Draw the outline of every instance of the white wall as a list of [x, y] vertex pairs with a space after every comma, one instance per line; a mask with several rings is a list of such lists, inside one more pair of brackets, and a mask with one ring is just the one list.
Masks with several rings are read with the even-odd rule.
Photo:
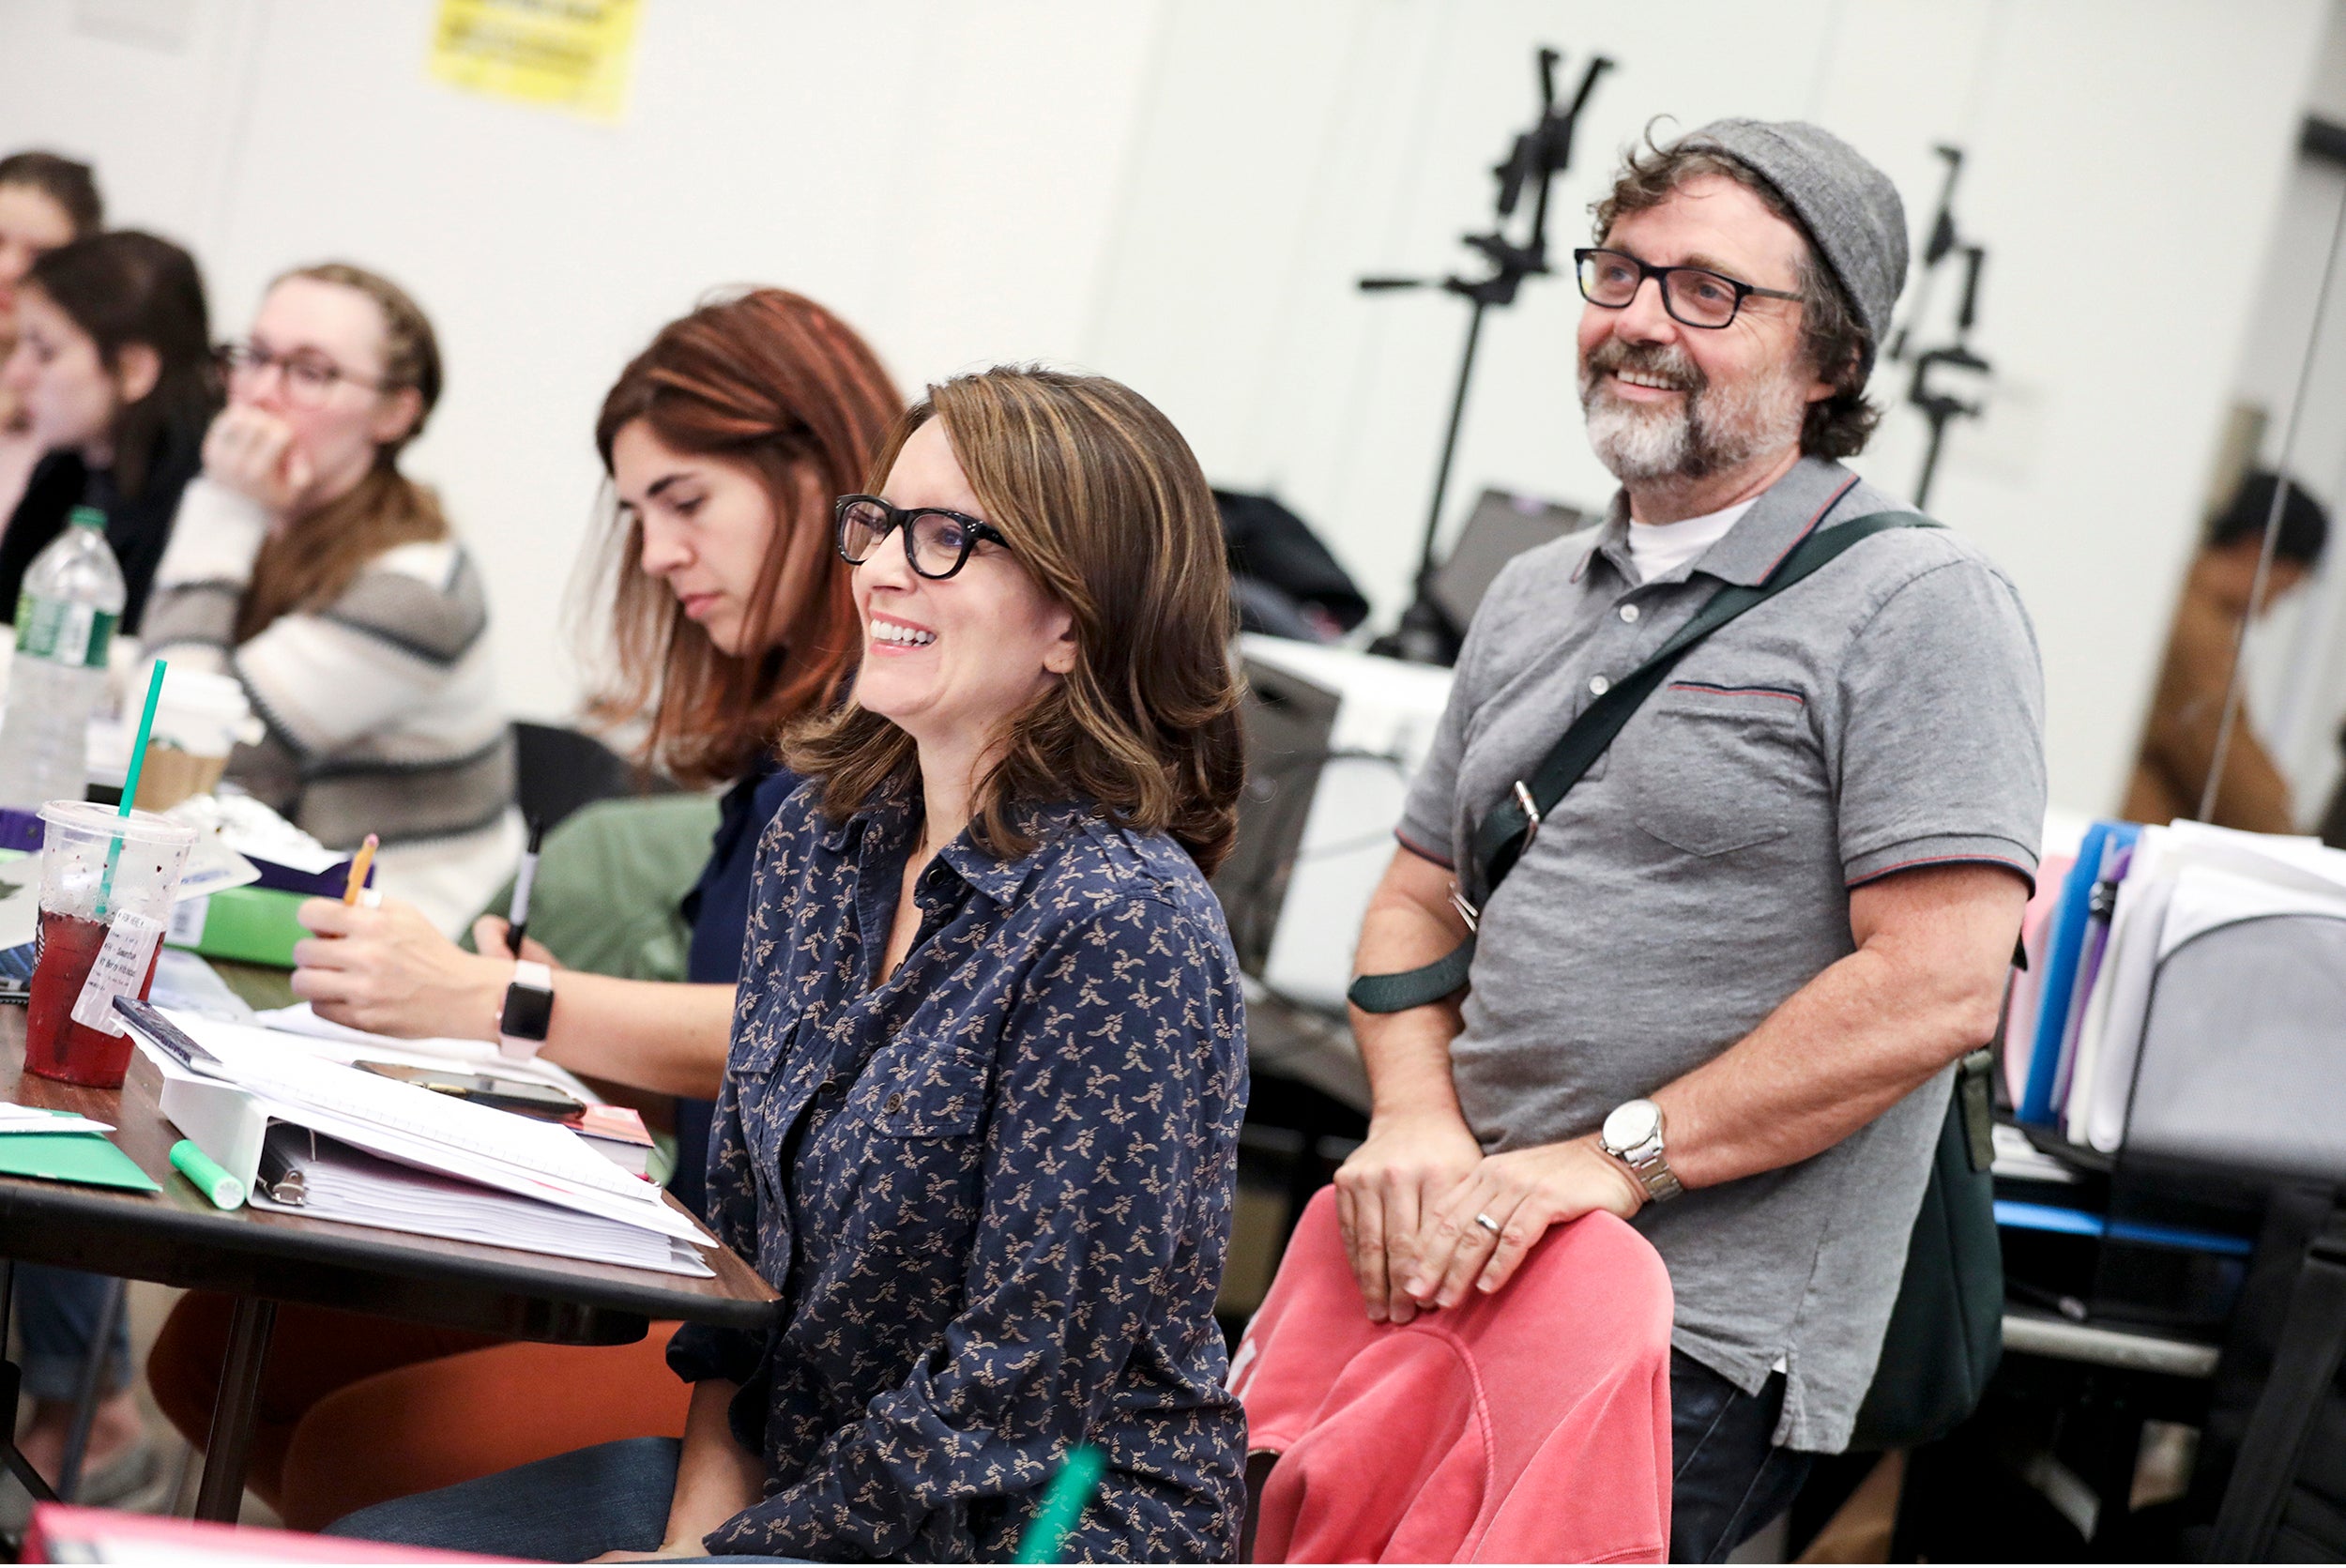
[[339, 255], [377, 266], [411, 288], [435, 319], [449, 366], [449, 391], [411, 466], [440, 485], [491, 586], [504, 688], [518, 712], [560, 715], [575, 701], [564, 599], [573, 559], [599, 523], [592, 419], [610, 380], [656, 328], [716, 284], [779, 282], [820, 298], [867, 333], [905, 387], [998, 357], [1080, 356], [1154, 24], [1151, 8], [1024, 0], [978, 7], [770, 5], [758, 0], [654, 0], [643, 8], [632, 114], [617, 128], [455, 92], [425, 78], [429, 0], [314, 4], [212, 0], [189, 8], [190, 38], [177, 53], [87, 36], [76, 0], [14, 0], [0, 8], [0, 147], [44, 145], [95, 156], [117, 222], [148, 225], [192, 245], [206, 267], [220, 336], [240, 330], [267, 279], [288, 265]]
[[[560, 713], [573, 699], [560, 596], [596, 495], [590, 416], [611, 375], [651, 329], [715, 282], [757, 279], [805, 289], [867, 330], [906, 385], [992, 357], [1059, 357], [1125, 377], [1168, 408], [1218, 480], [1276, 488], [1326, 533], [1390, 617], [1404, 598], [1464, 319], [1453, 298], [1355, 294], [1357, 275], [1465, 266], [1455, 236], [1489, 221], [1488, 166], [1531, 114], [1532, 45], [1612, 53], [1551, 227], [1559, 250], [1577, 242], [1613, 154], [1656, 114], [1687, 127], [1727, 113], [1820, 118], [1883, 164], [1921, 225], [1938, 188], [1934, 141], [1969, 147], [1959, 216], [1992, 252], [1977, 346], [1999, 366], [1996, 414], [1952, 434], [1933, 506], [2011, 568], [2035, 613], [2049, 675], [2055, 799], [2090, 810], [2114, 804], [2246, 334], [2252, 290], [2204, 287], [2197, 249], [2216, 235], [2263, 257], [2326, 18], [2323, 0], [1870, 0], [1686, 1], [1653, 8], [1562, 0], [1205, 0], [840, 7], [731, 0], [647, 0], [631, 117], [616, 129], [461, 95], [424, 79], [429, 1], [145, 0], [191, 21], [177, 53], [77, 34], [91, 0], [14, 0], [0, 10], [0, 147], [43, 143], [97, 154], [120, 217], [186, 237], [205, 259], [224, 333], [277, 267], [333, 252], [370, 262], [408, 282], [439, 318], [451, 358], [451, 391], [417, 465], [442, 483], [492, 577], [507, 685], [521, 711]], [[1582, 443], [1571, 379], [1572, 285], [1549, 278], [1489, 323], [1454, 498], [1496, 482], [1592, 506], [1611, 488]], [[1899, 493], [1919, 462], [1919, 421], [1899, 409], [1863, 465]]]
[[[1489, 224], [1489, 165], [1530, 114], [1531, 45], [1605, 52], [1622, 64], [1597, 90], [1551, 236], [1559, 249], [1578, 243], [1614, 153], [1659, 113], [1688, 128], [1723, 114], [1812, 117], [1834, 128], [1892, 173], [1919, 231], [1938, 192], [1937, 141], [1969, 149], [1957, 212], [1990, 253], [1975, 346], [1998, 366], [1994, 413], [1950, 434], [1932, 510], [1980, 540], [2017, 577], [2035, 617], [2048, 667], [2054, 799], [2088, 811], [2115, 807], [2232, 379], [2254, 289], [2203, 287], [2197, 248], [2220, 235], [2262, 263], [2325, 11], [2313, 0], [2234, 7], [2201, 0], [2067, 0], [2063, 4], [1783, 1], [1757, 26], [1750, 7], [1689, 0], [1660, 8], [1556, 4], [1254, 6], [1243, 0], [1187, 0], [1169, 26], [1103, 309], [1098, 358], [1165, 402], [1222, 479], [1276, 488], [1327, 533], [1385, 606], [1404, 599], [1464, 323], [1463, 303], [1433, 295], [1360, 297], [1350, 280], [1368, 272], [1437, 273], [1467, 264], [1455, 236]], [[1519, 305], [1488, 323], [1449, 522], [1486, 481], [1592, 506], [1612, 488], [1581, 440], [1570, 361], [1577, 297], [1564, 278], [1532, 282]], [[1922, 421], [1900, 403], [1860, 466], [1896, 494], [1908, 494], [1920, 464]], [[1876, 395], [1903, 398], [1903, 371]]]

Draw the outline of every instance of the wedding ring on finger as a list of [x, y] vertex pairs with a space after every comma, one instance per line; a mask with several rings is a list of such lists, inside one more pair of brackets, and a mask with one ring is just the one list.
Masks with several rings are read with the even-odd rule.
[[1499, 1237], [1502, 1231], [1501, 1224], [1486, 1213], [1478, 1211], [1473, 1217], [1473, 1223], [1480, 1226], [1495, 1237]]

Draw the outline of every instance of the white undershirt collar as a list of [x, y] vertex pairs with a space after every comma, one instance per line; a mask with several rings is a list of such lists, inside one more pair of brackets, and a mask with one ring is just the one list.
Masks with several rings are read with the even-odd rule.
[[1668, 524], [1645, 524], [1630, 521], [1626, 533], [1626, 547], [1638, 582], [1650, 582], [1696, 558], [1726, 535], [1759, 498], [1755, 496], [1714, 512]]

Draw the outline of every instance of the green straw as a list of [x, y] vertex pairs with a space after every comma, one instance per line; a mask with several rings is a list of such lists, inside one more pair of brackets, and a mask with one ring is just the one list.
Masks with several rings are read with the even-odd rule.
[[1061, 1562], [1064, 1543], [1099, 1487], [1105, 1465], [1104, 1453], [1095, 1446], [1080, 1445], [1072, 1450], [1063, 1467], [1048, 1486], [1042, 1508], [1027, 1529], [1014, 1561], [1025, 1565]]
[[[125, 820], [132, 814], [146, 750], [168, 662], [159, 658], [154, 662], [142, 717], [130, 753], [117, 814]], [[102, 921], [108, 917], [112, 887], [123, 844], [118, 832], [111, 841], [98, 901], [97, 919]]]

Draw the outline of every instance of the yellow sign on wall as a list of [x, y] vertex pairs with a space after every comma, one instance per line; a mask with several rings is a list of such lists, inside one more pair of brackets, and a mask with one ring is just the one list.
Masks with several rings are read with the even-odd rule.
[[568, 112], [608, 123], [623, 118], [639, 0], [440, 0], [429, 66], [432, 77], [463, 89]]

